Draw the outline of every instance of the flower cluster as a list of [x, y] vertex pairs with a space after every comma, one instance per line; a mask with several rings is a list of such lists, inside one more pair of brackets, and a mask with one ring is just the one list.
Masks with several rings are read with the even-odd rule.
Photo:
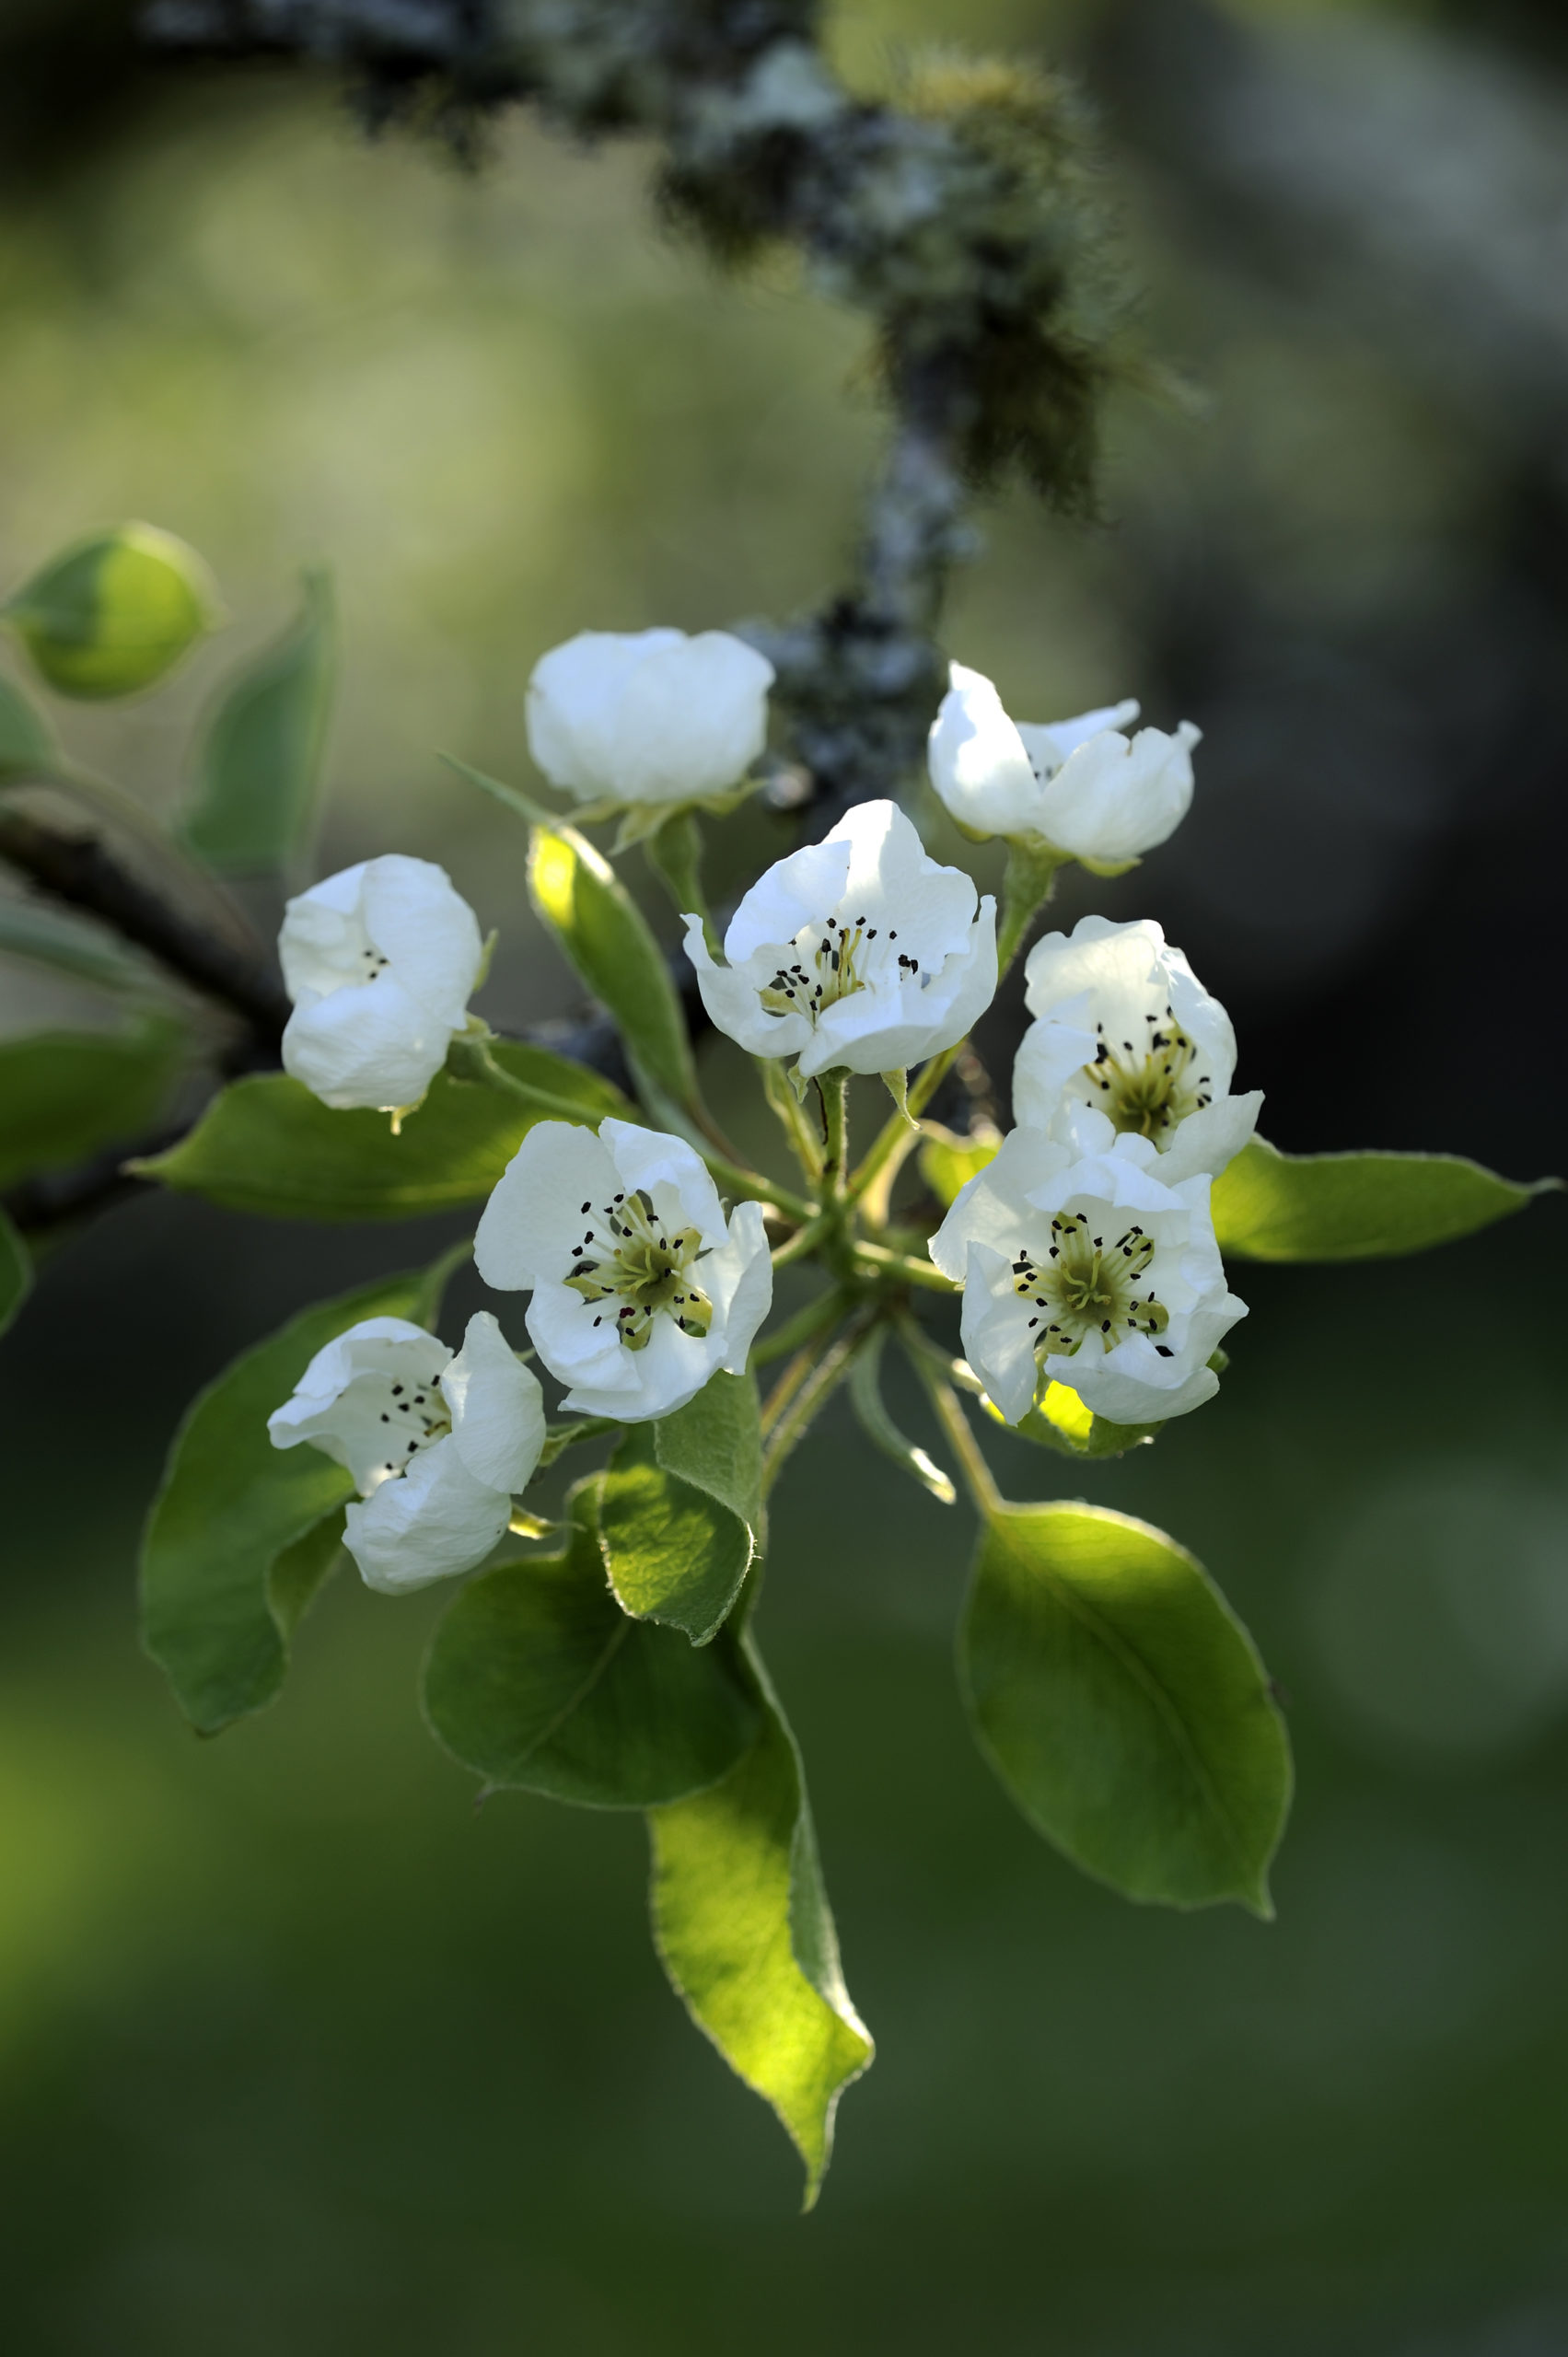
[[[1237, 1048], [1228, 1017], [1156, 924], [1088, 918], [1036, 944], [1025, 974], [1030, 1022], [1013, 1072], [1016, 1127], [953, 1202], [929, 1243], [930, 1262], [961, 1294], [964, 1352], [1003, 1417], [1018, 1424], [1054, 1381], [1114, 1424], [1146, 1424], [1189, 1411], [1215, 1391], [1214, 1353], [1245, 1306], [1227, 1291], [1208, 1205], [1212, 1179], [1251, 1137], [1261, 1098], [1232, 1091]], [[472, 1247], [479, 1275], [494, 1290], [528, 1292], [527, 1333], [567, 1413], [626, 1425], [677, 1414], [719, 1371], [742, 1375], [773, 1298], [766, 1183], [689, 1137], [618, 1120], [535, 1119], [482, 1211]], [[859, 1212], [828, 1136], [850, 1074], [885, 1075], [901, 1105], [912, 1066], [936, 1078], [990, 1004], [998, 984], [996, 907], [963, 870], [932, 859], [903, 811], [879, 800], [855, 807], [825, 837], [776, 861], [738, 901], [715, 956], [705, 910], [684, 909], [685, 949], [711, 1021], [756, 1057], [794, 1068], [794, 1142], [824, 1190], [816, 1225], [834, 1222], [852, 1257]], [[347, 1510], [346, 1542], [370, 1585], [394, 1590], [472, 1569], [495, 1547], [547, 1444], [542, 1389], [489, 1313], [477, 1314], [457, 1355], [424, 1329], [389, 1317], [362, 1320], [319, 1353], [269, 1427], [278, 1447], [310, 1442], [346, 1468], [361, 1494]], [[410, 1110], [462, 1040], [462, 1074], [506, 1084], [468, 1005], [485, 962], [478, 921], [438, 866], [391, 854], [343, 871], [289, 902], [279, 946], [295, 1011], [284, 1041], [286, 1070], [330, 1107]], [[730, 795], [765, 742], [771, 668], [738, 639], [658, 630], [630, 635], [586, 633], [541, 658], [528, 691], [528, 738], [540, 768], [594, 816], [643, 806], [661, 817]], [[1055, 860], [1124, 865], [1171, 832], [1191, 800], [1192, 727], [1124, 735], [1139, 707], [1128, 702], [1045, 729], [1014, 725], [989, 681], [958, 666], [930, 737], [931, 777], [969, 835], [1002, 834]], [[824, 1144], [800, 1147], [812, 1089]], [[726, 1210], [715, 1171], [742, 1195]]]

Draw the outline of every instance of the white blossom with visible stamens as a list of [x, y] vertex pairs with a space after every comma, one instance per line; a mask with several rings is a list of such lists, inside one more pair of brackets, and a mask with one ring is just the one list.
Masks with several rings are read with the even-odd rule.
[[726, 934], [723, 967], [709, 954], [700, 917], [688, 914], [686, 944], [705, 1006], [715, 1026], [754, 1054], [796, 1058], [804, 1078], [836, 1067], [868, 1075], [907, 1068], [961, 1040], [989, 1004], [997, 986], [994, 900], [978, 898], [971, 878], [926, 856], [914, 826], [889, 800], [854, 806], [823, 841], [776, 862], [745, 895]]
[[500, 1290], [532, 1288], [527, 1328], [542, 1361], [569, 1388], [565, 1408], [631, 1422], [660, 1418], [686, 1404], [720, 1368], [738, 1374], [772, 1301], [772, 1270], [760, 1203], [741, 1202], [726, 1221], [713, 1179], [694, 1150], [677, 1137], [607, 1118], [597, 1134], [580, 1126], [547, 1120], [534, 1125], [491, 1195], [475, 1233], [475, 1261], [485, 1283]]
[[761, 750], [766, 737], [768, 692], [776, 675], [767, 659], [728, 632], [710, 631], [691, 636], [672, 628], [629, 633], [585, 632], [546, 654], [534, 668], [528, 693], [527, 722], [530, 752], [546, 777], [584, 803], [673, 804], [709, 798], [735, 786]]
[[1159, 1151], [1158, 1175], [1167, 1185], [1202, 1172], [1215, 1177], [1252, 1136], [1263, 1098], [1260, 1091], [1231, 1095], [1237, 1041], [1226, 1010], [1202, 986], [1180, 950], [1167, 944], [1160, 926], [1150, 919], [1118, 924], [1099, 915], [1086, 915], [1069, 936], [1054, 932], [1038, 942], [1028, 959], [1026, 1001], [1035, 1017], [1019, 1047], [1013, 1077], [1014, 1113], [1018, 1125], [1038, 1129], [1083, 1153], [1103, 1151], [1111, 1132], [1146, 1135]]
[[1007, 1137], [995, 1159], [963, 1188], [930, 1244], [931, 1259], [963, 1289], [962, 1335], [967, 1356], [1008, 1423], [1026, 1416], [1044, 1381], [1070, 1385], [1092, 1411], [1121, 1425], [1155, 1422], [1188, 1412], [1215, 1394], [1218, 1378], [1206, 1363], [1247, 1307], [1227, 1288], [1209, 1211], [1210, 1179], [1202, 1175], [1166, 1184], [1154, 1144], [1143, 1136], [1121, 1134], [1103, 1152], [1081, 1156], [1037, 1130], [1018, 1129]]
[[351, 1472], [362, 1498], [347, 1509], [344, 1542], [369, 1586], [394, 1594], [473, 1569], [485, 1559], [510, 1523], [512, 1493], [523, 1489], [537, 1465], [545, 1436], [542, 1394], [538, 1379], [512, 1353], [493, 1314], [482, 1312], [470, 1318], [458, 1355], [424, 1329], [401, 1318], [378, 1316], [356, 1324], [315, 1354], [290, 1399], [269, 1418], [268, 1433], [280, 1449], [308, 1441]]
[[440, 866], [401, 854], [386, 854], [336, 874], [287, 901], [278, 944], [285, 981], [296, 1007], [284, 1033], [282, 1052], [285, 1068], [330, 1108], [403, 1110], [418, 1104], [446, 1061], [451, 1039], [466, 1026], [468, 1002], [479, 980], [484, 952], [477, 919]]
[[1116, 868], [1166, 842], [1190, 808], [1194, 784], [1191, 755], [1202, 733], [1185, 721], [1173, 735], [1145, 727], [1130, 737], [1121, 732], [1139, 715], [1135, 699], [1048, 726], [1014, 723], [991, 680], [956, 663], [949, 668], [951, 683], [929, 735], [928, 769], [935, 790], [951, 815], [973, 834], [1037, 840], [1078, 859]]

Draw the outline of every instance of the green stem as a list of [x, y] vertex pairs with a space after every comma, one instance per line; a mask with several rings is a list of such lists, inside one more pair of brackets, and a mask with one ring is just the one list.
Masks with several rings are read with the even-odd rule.
[[616, 1420], [600, 1417], [584, 1419], [571, 1423], [549, 1427], [539, 1462], [540, 1470], [553, 1464], [567, 1449], [611, 1432], [619, 1432], [625, 1428]]
[[924, 1350], [909, 1348], [902, 1320], [900, 1336], [906, 1339], [906, 1353], [926, 1390], [957, 1460], [976, 1511], [986, 1520], [1005, 1511], [1005, 1504], [963, 1409], [952, 1387], [935, 1371]]
[[918, 1260], [866, 1241], [857, 1241], [853, 1250], [855, 1265], [874, 1275], [897, 1278], [903, 1283], [950, 1295], [959, 1289], [930, 1261]]
[[772, 1254], [772, 1260], [774, 1271], [798, 1260], [816, 1249], [838, 1223], [839, 1214], [835, 1206], [818, 1213]]
[[679, 916], [695, 913], [701, 918], [710, 954], [719, 956], [719, 946], [700, 878], [703, 845], [697, 815], [688, 808], [674, 815], [644, 839], [644, 850], [649, 865], [663, 882]]
[[965, 1360], [954, 1357], [932, 1339], [913, 1318], [907, 1316], [900, 1320], [899, 1329], [900, 1340], [907, 1353], [922, 1354], [944, 1379], [977, 1397], [984, 1397], [984, 1383]]
[[847, 1070], [836, 1068], [819, 1075], [818, 1084], [824, 1110], [825, 1138], [822, 1176], [836, 1201], [843, 1202], [846, 1197], [848, 1178], [848, 1097], [849, 1076]]
[[919, 1141], [917, 1126], [920, 1115], [968, 1042], [962, 1040], [928, 1061], [907, 1091], [906, 1110], [900, 1109], [889, 1117], [852, 1179], [847, 1197], [852, 1203], [863, 1200], [886, 1173], [889, 1189], [899, 1166]]
[[836, 1286], [818, 1296], [784, 1325], [754, 1345], [749, 1355], [752, 1368], [758, 1368], [799, 1349], [847, 1306], [843, 1294]]
[[761, 1493], [767, 1498], [785, 1461], [846, 1373], [875, 1326], [875, 1316], [865, 1316], [844, 1331], [796, 1387], [788, 1404], [772, 1420], [763, 1458]]
[[1017, 838], [1010, 840], [1003, 887], [1002, 910], [997, 943], [999, 981], [1007, 972], [1036, 914], [1051, 899], [1057, 870], [1071, 855]]
[[813, 1135], [802, 1106], [781, 1062], [777, 1059], [759, 1057], [754, 1060], [760, 1066], [766, 1100], [785, 1132], [795, 1154], [808, 1180], [814, 1184], [821, 1176], [822, 1159], [819, 1143]]

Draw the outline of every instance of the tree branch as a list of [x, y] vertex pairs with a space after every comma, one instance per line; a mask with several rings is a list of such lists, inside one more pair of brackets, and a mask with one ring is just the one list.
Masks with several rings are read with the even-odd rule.
[[1105, 245], [1075, 107], [1059, 85], [1020, 65], [947, 64], [909, 77], [897, 104], [858, 99], [840, 83], [819, 51], [817, 0], [153, 0], [142, 20], [153, 41], [224, 55], [292, 55], [346, 72], [365, 121], [423, 122], [473, 155], [493, 115], [525, 101], [576, 137], [636, 132], [662, 143], [655, 195], [664, 213], [724, 262], [738, 263], [780, 238], [798, 245], [823, 292], [865, 312], [873, 326], [878, 378], [896, 422], [848, 584], [804, 619], [736, 626], [774, 663], [790, 756], [806, 771], [824, 823], [852, 801], [895, 792], [918, 767], [945, 676], [934, 633], [951, 568], [977, 546], [965, 515], [971, 497], [1013, 468], [1057, 507], [1090, 506], [1100, 395], [1123, 366], [1117, 350], [1123, 304], [1104, 262]]
[[246, 1022], [257, 1044], [274, 1052], [291, 1007], [280, 981], [243, 952], [203, 929], [119, 863], [94, 835], [67, 834], [14, 809], [0, 809], [0, 857], [41, 890], [112, 925], [124, 938], [148, 952], [169, 972], [238, 1015]]

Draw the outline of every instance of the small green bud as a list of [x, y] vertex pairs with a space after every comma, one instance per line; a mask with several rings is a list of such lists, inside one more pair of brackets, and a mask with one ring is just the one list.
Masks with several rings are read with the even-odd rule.
[[46, 565], [0, 610], [48, 684], [66, 697], [99, 699], [133, 695], [158, 683], [205, 633], [218, 626], [222, 610], [215, 582], [203, 559], [179, 538], [145, 523], [131, 522], [80, 542]]

